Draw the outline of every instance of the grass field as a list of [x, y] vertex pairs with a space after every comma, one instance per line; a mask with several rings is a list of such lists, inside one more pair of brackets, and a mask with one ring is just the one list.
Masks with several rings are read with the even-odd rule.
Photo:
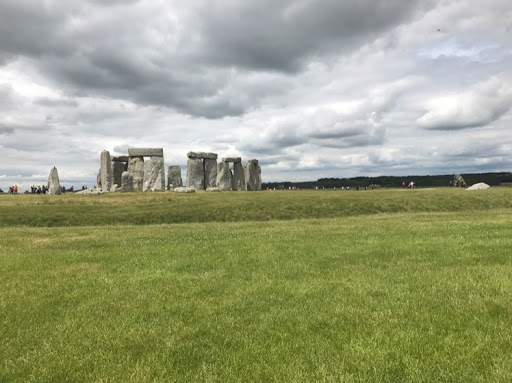
[[512, 382], [512, 188], [499, 188], [470, 192], [449, 188], [422, 190], [331, 191], [292, 191], [249, 193], [197, 193], [191, 196], [172, 193], [115, 194], [96, 196], [0, 196], [0, 382], [175, 382], [192, 381], [221, 382]]

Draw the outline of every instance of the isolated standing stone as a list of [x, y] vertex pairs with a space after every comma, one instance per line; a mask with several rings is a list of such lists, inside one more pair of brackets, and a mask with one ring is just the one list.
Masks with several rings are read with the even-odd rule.
[[50, 171], [47, 184], [49, 194], [61, 194], [61, 188], [59, 180], [58, 172], [55, 166]]
[[134, 157], [129, 160], [128, 166], [128, 171], [131, 175], [133, 180], [133, 185], [132, 187], [133, 191], [143, 191], [144, 169], [144, 161], [143, 157]]
[[163, 157], [152, 157], [150, 160], [144, 163], [143, 189], [143, 191], [161, 191], [165, 190], [164, 160]]
[[239, 191], [243, 190], [247, 190], [247, 188], [245, 180], [245, 173], [242, 164], [236, 161], [233, 165], [233, 171], [232, 188], [233, 190], [237, 190]]
[[455, 174], [453, 180], [453, 186], [457, 187], [461, 187], [465, 186], [465, 182], [463, 178], [460, 174]]
[[101, 167], [100, 171], [101, 185], [102, 190], [106, 191], [110, 191], [110, 189], [113, 183], [112, 169], [110, 156], [109, 151], [103, 150], [101, 154]]
[[216, 182], [218, 187], [223, 191], [227, 191], [231, 190], [232, 184], [231, 176], [231, 172], [229, 168], [229, 163], [225, 162], [220, 162], [217, 166], [217, 178]]
[[216, 182], [217, 178], [217, 163], [216, 159], [204, 159], [203, 163], [204, 167], [205, 179], [205, 189], [209, 188], [210, 187], [215, 187], [217, 186]]
[[189, 158], [187, 164], [187, 186], [195, 189], [196, 190], [205, 190], [204, 183], [204, 172], [203, 161], [199, 158]]
[[121, 182], [121, 186], [120, 191], [125, 192], [129, 192], [133, 191], [133, 176], [127, 171], [126, 171], [122, 173]]
[[168, 167], [168, 180], [167, 184], [170, 191], [171, 190], [178, 187], [182, 187], [183, 185], [181, 170], [181, 166], [173, 165]]

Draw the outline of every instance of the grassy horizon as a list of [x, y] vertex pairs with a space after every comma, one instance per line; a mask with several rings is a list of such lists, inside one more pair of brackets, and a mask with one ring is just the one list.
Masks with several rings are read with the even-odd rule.
[[[512, 381], [512, 208], [508, 205], [512, 191], [497, 190], [490, 193], [456, 193], [448, 189], [442, 190], [339, 194], [324, 194], [323, 202], [314, 191], [297, 194], [235, 193], [229, 196], [200, 193], [195, 196], [168, 201], [168, 194], [114, 195], [89, 200], [89, 205], [76, 205], [74, 196], [44, 199], [54, 212], [68, 205], [84, 210], [97, 204], [122, 216], [136, 215], [153, 207], [182, 202], [197, 211], [222, 220], [202, 222], [46, 227], [14, 225], [0, 229], [0, 382], [181, 382], [185, 381], [232, 382], [248, 381], [275, 382], [429, 382], [436, 381], [467, 382]], [[239, 213], [229, 216], [236, 221], [224, 222], [217, 208], [225, 200], [254, 212], [266, 197], [272, 207], [283, 209], [274, 214], [285, 219], [247, 220]], [[323, 214], [334, 206], [340, 209], [347, 204], [352, 215], [312, 219], [304, 215]], [[18, 208], [25, 215], [35, 205], [31, 199], [20, 199]], [[1, 209], [17, 199], [0, 200]], [[407, 206], [397, 211], [400, 200]]]

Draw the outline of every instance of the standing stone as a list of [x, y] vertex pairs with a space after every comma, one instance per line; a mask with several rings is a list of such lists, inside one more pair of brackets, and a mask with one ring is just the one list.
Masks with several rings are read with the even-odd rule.
[[129, 192], [133, 191], [133, 177], [130, 172], [126, 171], [122, 173], [121, 182], [121, 186], [120, 191], [125, 192]]
[[144, 161], [143, 157], [134, 157], [129, 160], [128, 166], [128, 171], [131, 175], [133, 180], [133, 185], [132, 187], [133, 191], [143, 191], [144, 169]]
[[463, 178], [460, 174], [455, 174], [453, 180], [453, 185], [456, 187], [464, 187], [466, 186], [465, 182]]
[[217, 163], [216, 159], [204, 159], [204, 167], [205, 185], [205, 189], [209, 188], [210, 187], [215, 187], [217, 186], [216, 182], [217, 178]]
[[220, 162], [217, 166], [217, 178], [216, 182], [218, 187], [223, 191], [227, 191], [231, 190], [232, 184], [231, 176], [231, 172], [229, 168], [229, 163], [225, 162]]
[[167, 183], [169, 190], [171, 190], [178, 187], [182, 187], [183, 185], [182, 177], [181, 172], [181, 167], [176, 165], [173, 165], [168, 167], [168, 183]]
[[247, 190], [247, 188], [245, 180], [245, 173], [242, 164], [239, 162], [235, 162], [233, 165], [233, 182], [232, 186], [233, 190]]
[[116, 162], [112, 161], [113, 184], [117, 184], [118, 186], [122, 184], [122, 174], [125, 170], [125, 166], [123, 162], [115, 161]]
[[258, 167], [257, 163], [250, 162], [246, 165], [244, 165], [244, 171], [247, 188], [248, 191], [254, 191], [258, 190], [258, 182], [259, 176], [258, 171]]
[[61, 194], [61, 188], [57, 169], [56, 170], [56, 167], [52, 168], [49, 174], [47, 185], [49, 194], [54, 194], [58, 195]]
[[150, 160], [144, 163], [143, 187], [143, 191], [161, 191], [165, 190], [164, 160], [163, 157], [152, 157]]
[[195, 189], [196, 190], [205, 190], [204, 183], [204, 172], [203, 161], [199, 158], [189, 158], [187, 162], [187, 186]]
[[113, 182], [112, 169], [110, 155], [109, 151], [103, 150], [101, 154], [101, 167], [100, 171], [101, 185], [102, 190], [109, 191], [112, 186]]
[[261, 191], [262, 189], [262, 182], [261, 171], [261, 167], [258, 165], [256, 165], [257, 169], [257, 179], [256, 190]]

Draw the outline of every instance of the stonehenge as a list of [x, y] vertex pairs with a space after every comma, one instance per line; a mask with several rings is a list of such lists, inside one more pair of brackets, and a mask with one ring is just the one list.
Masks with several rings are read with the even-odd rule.
[[[247, 190], [252, 191], [261, 190], [261, 168], [257, 159], [253, 159], [243, 166], [241, 157], [224, 157], [221, 162], [217, 163], [218, 155], [214, 153], [204, 152], [188, 152], [186, 185], [184, 189], [180, 165], [172, 165], [167, 168], [167, 189], [181, 192], [189, 189], [209, 191], [243, 191]], [[136, 191], [166, 191], [166, 184], [163, 148], [128, 148], [128, 155], [111, 156], [107, 150], [102, 151], [100, 158], [100, 168], [97, 178], [97, 187], [104, 192], [113, 191], [127, 192]]]

